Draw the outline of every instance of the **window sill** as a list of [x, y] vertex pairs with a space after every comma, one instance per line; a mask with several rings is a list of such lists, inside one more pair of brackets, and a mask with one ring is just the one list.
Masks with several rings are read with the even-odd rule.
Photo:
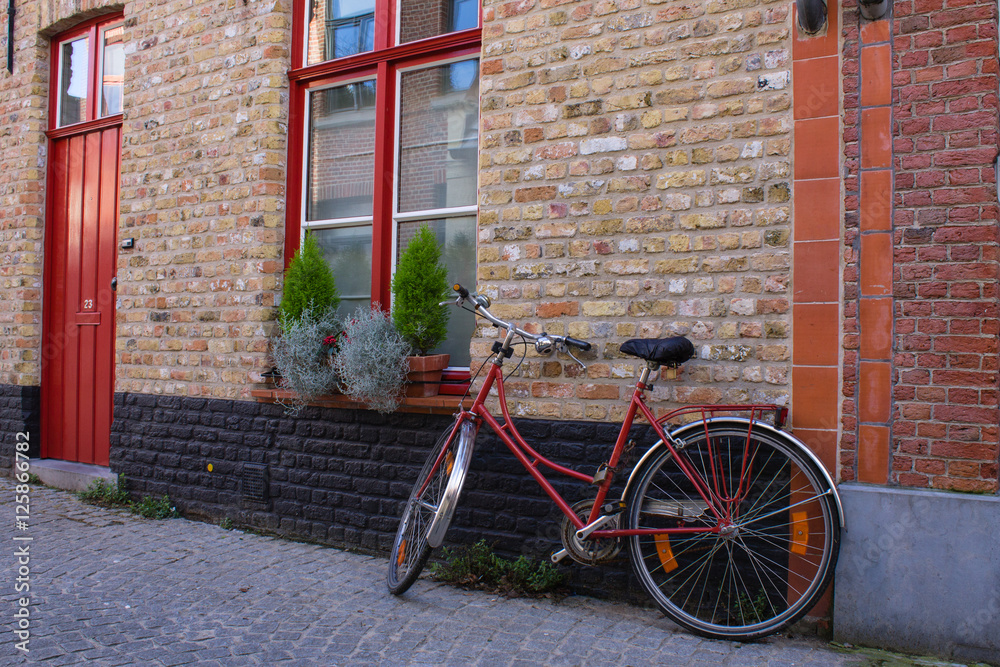
[[[459, 407], [462, 396], [439, 395], [431, 397], [405, 397], [396, 412], [432, 414], [454, 414]], [[312, 406], [345, 409], [368, 409], [363, 403], [344, 395], [337, 394], [323, 395], [308, 404]], [[265, 403], [273, 403], [295, 399], [295, 394], [289, 391], [277, 389], [259, 389], [250, 391], [252, 397], [258, 402]]]

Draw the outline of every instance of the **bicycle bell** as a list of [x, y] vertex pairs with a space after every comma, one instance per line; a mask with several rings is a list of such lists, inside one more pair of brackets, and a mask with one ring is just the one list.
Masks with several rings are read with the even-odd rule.
[[543, 333], [535, 342], [536, 351], [540, 354], [547, 355], [552, 353], [555, 348], [555, 341], [546, 334]]

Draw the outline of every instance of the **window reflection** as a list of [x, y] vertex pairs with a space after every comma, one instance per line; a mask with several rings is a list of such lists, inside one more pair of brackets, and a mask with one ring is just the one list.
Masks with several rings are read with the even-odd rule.
[[58, 126], [60, 127], [86, 120], [86, 112], [88, 80], [89, 45], [86, 36], [75, 40], [63, 43], [60, 48], [59, 79], [59, 111]]
[[374, 17], [374, 0], [312, 0], [308, 30], [307, 63], [312, 64], [344, 57], [373, 50], [375, 26]]
[[101, 80], [101, 102], [100, 117], [122, 113], [122, 102], [124, 67], [125, 60], [124, 51], [124, 25], [118, 25], [107, 29], [103, 33], [103, 50]]
[[399, 0], [400, 26], [399, 42], [404, 43], [477, 27], [479, 23], [479, 0]]
[[370, 216], [373, 210], [372, 202], [374, 171], [375, 125], [375, 81], [364, 81], [310, 93], [310, 120], [309, 133], [307, 221]]
[[404, 212], [472, 205], [476, 204], [478, 137], [478, 60], [469, 60], [404, 73], [402, 77], [400, 131], [398, 210]]

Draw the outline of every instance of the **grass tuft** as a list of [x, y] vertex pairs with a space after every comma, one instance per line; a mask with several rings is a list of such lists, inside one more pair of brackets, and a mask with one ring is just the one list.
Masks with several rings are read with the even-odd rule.
[[143, 498], [139, 501], [132, 504], [132, 511], [146, 518], [153, 519], [163, 519], [176, 518], [180, 516], [179, 512], [171, 504], [168, 496], [164, 494], [163, 496], [156, 498], [149, 496]]
[[511, 597], [563, 597], [566, 593], [564, 586], [565, 575], [548, 562], [534, 562], [523, 555], [514, 561], [496, 555], [484, 539], [470, 546], [443, 550], [444, 563], [432, 563], [430, 569], [432, 576], [439, 580], [465, 588], [489, 591]]
[[179, 518], [180, 514], [171, 504], [167, 495], [157, 498], [146, 496], [137, 502], [132, 501], [128, 492], [124, 475], [119, 475], [115, 484], [110, 484], [102, 480], [95, 480], [86, 490], [79, 493], [78, 497], [84, 502], [106, 508], [121, 508], [128, 509], [146, 518], [155, 519]]
[[95, 480], [86, 490], [79, 493], [80, 499], [90, 504], [108, 508], [129, 508], [131, 500], [126, 487], [124, 476], [120, 474], [115, 484], [110, 484], [102, 480]]

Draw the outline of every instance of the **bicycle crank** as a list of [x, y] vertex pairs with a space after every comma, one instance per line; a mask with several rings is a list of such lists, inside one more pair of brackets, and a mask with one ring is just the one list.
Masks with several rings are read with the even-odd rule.
[[[561, 525], [560, 536], [565, 552], [574, 560], [585, 565], [596, 565], [608, 562], [616, 557], [621, 549], [621, 542], [617, 539], [578, 539], [577, 534], [578, 530], [568, 518], [564, 517]], [[586, 523], [589, 518], [593, 503], [592, 499], [580, 501], [573, 505], [572, 509], [580, 519]], [[610, 522], [601, 527], [605, 529], [617, 527], [618, 514]]]

